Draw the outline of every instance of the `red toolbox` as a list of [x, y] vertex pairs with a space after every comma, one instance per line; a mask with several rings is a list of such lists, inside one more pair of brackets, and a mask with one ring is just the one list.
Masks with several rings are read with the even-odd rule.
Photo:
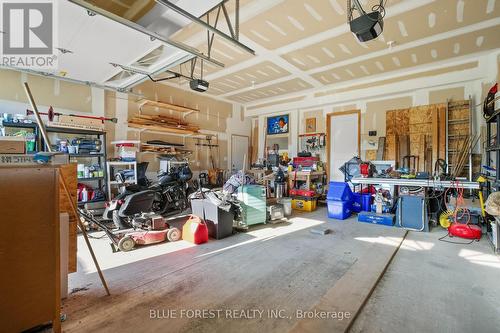
[[315, 191], [311, 190], [297, 189], [290, 189], [289, 191], [289, 195], [292, 196], [299, 196], [308, 197], [312, 197], [316, 195]]
[[318, 162], [320, 158], [316, 157], [294, 157], [293, 159], [293, 163], [294, 167], [298, 167], [299, 165], [303, 167], [309, 167], [313, 166], [313, 164]]

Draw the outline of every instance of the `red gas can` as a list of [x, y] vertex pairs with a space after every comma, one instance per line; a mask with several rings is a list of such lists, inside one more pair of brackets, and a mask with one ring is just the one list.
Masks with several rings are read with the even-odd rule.
[[182, 239], [191, 242], [195, 244], [200, 244], [204, 243], [208, 241], [208, 229], [206, 223], [201, 219], [195, 215], [191, 215], [189, 219], [186, 222], [183, 227], [182, 234]]

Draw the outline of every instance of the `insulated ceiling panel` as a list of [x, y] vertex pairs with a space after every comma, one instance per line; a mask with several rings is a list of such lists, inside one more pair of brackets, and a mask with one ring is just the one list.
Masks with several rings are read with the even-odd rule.
[[242, 24], [241, 31], [249, 38], [268, 49], [275, 49], [296, 41], [308, 36], [334, 27], [343, 23], [346, 17], [345, 12], [345, 1], [339, 1], [339, 12], [335, 11], [329, 1], [306, 1], [286, 0], [266, 12], [251, 19]]
[[490, 1], [486, 0], [469, 1], [464, 4], [463, 14], [455, 13], [457, 9], [457, 1], [441, 0], [392, 17], [388, 17], [384, 22], [384, 32], [381, 38], [365, 43], [359, 43], [350, 32], [339, 35], [300, 49], [281, 55], [284, 59], [302, 70], [309, 70], [329, 65], [341, 61], [364, 55], [387, 47], [386, 43], [393, 40], [397, 46], [438, 34], [500, 16], [500, 6], [493, 7], [491, 11], [486, 10]]
[[224, 93], [228, 93], [232, 91], [250, 87], [256, 84], [264, 83], [284, 77], [290, 74], [289, 72], [269, 61], [266, 61], [225, 76], [220, 77], [210, 82], [210, 86], [214, 88], [214, 94], [218, 95]]
[[366, 43], [359, 43], [352, 33], [348, 32], [313, 45], [295, 50], [282, 55], [285, 60], [304, 71], [332, 64], [341, 61], [354, 58], [368, 53], [386, 48], [386, 45], [378, 40], [371, 41]]
[[458, 0], [439, 0], [423, 6], [386, 19], [385, 24], [384, 35], [385, 41], [394, 41], [399, 45], [434, 35], [442, 33], [485, 21], [491, 19], [500, 17], [500, 6], [494, 5], [495, 1], [489, 0], [476, 0], [470, 1]]
[[311, 76], [324, 84], [329, 84], [356, 79], [358, 79], [372, 75], [380, 74], [420, 65], [429, 64], [440, 61], [500, 47], [500, 38], [498, 38], [499, 30], [498, 26], [488, 28], [479, 30], [462, 35], [407, 49], [393, 52], [367, 60], [362, 61], [316, 73]]
[[[268, 49], [273, 50], [298, 41], [304, 38], [339, 26], [346, 23], [346, 1], [342, 0], [307, 0], [303, 1], [291, 0], [286, 0], [267, 11], [243, 23], [240, 30], [249, 38]], [[389, 7], [402, 0], [394, 0], [387, 3]]]
[[475, 68], [478, 66], [478, 61], [452, 66], [446, 67], [442, 67], [437, 69], [399, 76], [389, 79], [366, 83], [353, 85], [349, 85], [348, 87], [333, 89], [313, 94], [315, 97], [319, 97], [337, 94], [339, 93], [377, 86], [400, 82], [406, 80], [421, 78], [425, 78], [442, 74], [450, 73], [458, 71], [462, 71]]
[[296, 78], [279, 83], [272, 84], [267, 86], [256, 89], [249, 90], [249, 91], [232, 95], [226, 98], [235, 101], [245, 103], [267, 98], [279, 96], [312, 88], [312, 85], [301, 79]]

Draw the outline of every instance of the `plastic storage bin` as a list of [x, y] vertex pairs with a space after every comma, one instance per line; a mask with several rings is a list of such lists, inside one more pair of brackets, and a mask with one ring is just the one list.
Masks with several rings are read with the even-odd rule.
[[360, 212], [358, 215], [358, 222], [363, 222], [368, 223], [379, 224], [388, 226], [392, 226], [394, 225], [395, 215], [393, 214], [379, 214], [371, 212]]
[[328, 216], [330, 218], [341, 220], [347, 219], [351, 215], [352, 209], [352, 202], [350, 201], [327, 200]]
[[296, 209], [297, 210], [310, 212], [315, 210], [316, 208], [317, 198], [303, 197], [296, 197], [292, 199], [292, 209]]
[[290, 216], [292, 213], [292, 198], [285, 197], [280, 199], [277, 202], [282, 204], [284, 208], [284, 212], [285, 216]]
[[353, 198], [352, 211], [358, 213], [362, 211], [366, 211], [367, 212], [371, 211], [371, 204], [372, 198], [371, 194], [353, 193]]
[[331, 181], [330, 183], [329, 181], [329, 186], [327, 196], [327, 200], [344, 201], [351, 201], [352, 199], [353, 194], [350, 188], [348, 183], [344, 182], [335, 182]]
[[226, 237], [232, 235], [234, 213], [231, 211], [226, 211], [220, 208], [209, 199], [192, 199], [191, 203], [193, 215], [198, 216], [205, 220], [205, 222], [208, 228], [209, 237], [216, 239], [221, 239]]

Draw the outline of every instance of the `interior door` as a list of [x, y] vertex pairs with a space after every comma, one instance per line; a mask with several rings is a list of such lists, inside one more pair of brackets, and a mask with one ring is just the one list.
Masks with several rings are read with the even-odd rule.
[[249, 137], [247, 136], [237, 135], [233, 134], [231, 138], [231, 166], [232, 170], [242, 170], [244, 161], [245, 159], [247, 166], [250, 158], [248, 154], [249, 150]]
[[331, 114], [329, 114], [327, 118], [328, 133], [328, 145], [327, 149], [328, 155], [328, 170], [330, 180], [339, 181], [344, 181], [344, 176], [339, 169], [345, 162], [355, 156], [359, 156], [360, 148], [360, 114], [359, 110], [355, 110]]

